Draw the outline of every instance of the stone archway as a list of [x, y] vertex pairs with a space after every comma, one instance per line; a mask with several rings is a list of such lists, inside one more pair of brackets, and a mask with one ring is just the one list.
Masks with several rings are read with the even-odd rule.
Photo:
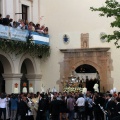
[[25, 60], [23, 61], [21, 66], [21, 70], [20, 70], [22, 74], [20, 85], [20, 92], [22, 93], [23, 92], [23, 88], [26, 87], [27, 91], [28, 93], [29, 91], [29, 84], [32, 84], [30, 83], [29, 82], [29, 78], [28, 80], [26, 76], [28, 75], [26, 74], [34, 74], [35, 73], [35, 69], [33, 64], [31, 60], [29, 58], [25, 58], [27, 59], [23, 59]]
[[64, 53], [64, 58], [63, 62], [60, 63], [60, 78], [61, 80], [64, 75], [65, 79], [68, 79], [69, 75], [70, 75], [72, 70], [74, 69], [72, 68], [77, 68], [79, 66], [84, 64], [88, 64], [94, 67], [99, 73], [101, 82], [100, 80], [100, 90], [102, 91], [106, 91], [111, 89], [112, 87], [113, 89], [113, 81], [111, 77], [112, 65], [111, 55], [109, 51], [108, 53], [109, 48], [85, 48], [81, 49], [61, 49], [60, 51]]
[[85, 86], [86, 87], [88, 91], [94, 92], [94, 88], [93, 88], [96, 83], [98, 84], [99, 92], [100, 90], [100, 77], [99, 73], [96, 68], [88, 64], [83, 64], [81, 65], [76, 68], [75, 69], [75, 75], [80, 79], [78, 79], [80, 84], [78, 85], [84, 87]]
[[9, 84], [9, 80], [8, 82], [4, 77], [5, 74], [12, 74], [13, 68], [13, 64], [11, 65], [12, 62], [10, 58], [6, 55], [4, 55], [0, 54], [0, 92], [6, 92], [10, 89], [8, 88]]
[[38, 61], [37, 62], [36, 58], [34, 58], [27, 54], [24, 54], [21, 58], [19, 64], [18, 70], [21, 74], [21, 69], [23, 62], [26, 68], [26, 72], [27, 71], [25, 74], [25, 76], [29, 82], [29, 87], [28, 85], [29, 89], [32, 84], [33, 89], [33, 93], [34, 92], [40, 91], [40, 86], [41, 80], [40, 82], [42, 75], [39, 73], [38, 75], [39, 65], [37, 65]]

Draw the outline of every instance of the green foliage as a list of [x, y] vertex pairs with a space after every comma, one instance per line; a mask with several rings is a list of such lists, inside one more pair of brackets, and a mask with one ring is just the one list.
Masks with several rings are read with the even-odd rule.
[[50, 47], [46, 45], [42, 45], [34, 44], [34, 43], [29, 41], [27, 42], [17, 41], [5, 39], [0, 38], [0, 49], [7, 53], [15, 53], [15, 55], [18, 55], [23, 53], [27, 53], [31, 55], [33, 57], [37, 57], [42, 58], [40, 57], [44, 58], [48, 57], [50, 54]]
[[[99, 15], [102, 16], [109, 17], [113, 17], [115, 20], [114, 21], [110, 23], [110, 26], [114, 28], [114, 27], [119, 28], [120, 28], [120, 3], [115, 0], [106, 0], [105, 2], [105, 6], [104, 6], [97, 8], [91, 7], [89, 8], [93, 11], [99, 11], [100, 12]], [[117, 48], [119, 48], [120, 46], [118, 43], [118, 42], [120, 38], [120, 31], [119, 30], [115, 30], [114, 32], [113, 30], [113, 34], [103, 36], [102, 38], [107, 38], [108, 43], [109, 42], [113, 40], [114, 40], [114, 43]]]

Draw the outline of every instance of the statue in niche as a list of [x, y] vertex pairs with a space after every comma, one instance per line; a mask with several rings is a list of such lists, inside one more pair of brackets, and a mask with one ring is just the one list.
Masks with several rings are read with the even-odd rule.
[[89, 48], [89, 33], [82, 33], [81, 36], [81, 48]]
[[93, 87], [95, 92], [99, 92], [99, 86], [96, 82], [94, 85], [94, 87]]

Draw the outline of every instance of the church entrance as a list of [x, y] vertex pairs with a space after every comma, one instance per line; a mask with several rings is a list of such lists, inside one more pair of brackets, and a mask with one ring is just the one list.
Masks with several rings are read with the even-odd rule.
[[84, 64], [79, 66], [75, 69], [76, 74], [79, 78], [80, 85], [78, 86], [80, 87], [86, 87], [88, 91], [90, 91], [94, 92], [94, 89], [93, 88], [96, 83], [99, 85], [99, 92], [100, 90], [100, 82], [99, 84], [100, 79], [98, 71], [96, 70], [97, 69], [92, 66], [87, 64]]
[[2, 62], [0, 60], [0, 93], [6, 92], [5, 91], [5, 81], [2, 75], [4, 72], [4, 70]]
[[[97, 75], [100, 80], [99, 87], [100, 87], [100, 91], [103, 92], [107, 91], [113, 88], [113, 79], [111, 77], [112, 65], [111, 54], [112, 53], [108, 52], [109, 48], [82, 48], [80, 49], [61, 49], [60, 51], [65, 54], [64, 55], [63, 61], [60, 62], [60, 80], [67, 80], [73, 70], [77, 72], [79, 75], [80, 73], [82, 78], [84, 74], [85, 79], [90, 79], [90, 80], [94, 79], [95, 75]], [[88, 88], [93, 90], [93, 84], [91, 81], [91, 85], [92, 87], [87, 86]], [[60, 84], [60, 90], [62, 91], [61, 87], [62, 88], [63, 84]], [[90, 73], [93, 76], [91, 77], [90, 78]]]

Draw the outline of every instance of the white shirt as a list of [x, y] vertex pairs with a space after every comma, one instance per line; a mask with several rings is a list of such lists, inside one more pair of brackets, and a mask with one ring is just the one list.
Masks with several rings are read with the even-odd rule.
[[78, 98], [76, 102], [77, 106], [85, 106], [85, 99], [83, 97], [79, 97], [81, 98]]
[[6, 103], [7, 99], [6, 98], [2, 99], [0, 97], [0, 108], [6, 108]]

